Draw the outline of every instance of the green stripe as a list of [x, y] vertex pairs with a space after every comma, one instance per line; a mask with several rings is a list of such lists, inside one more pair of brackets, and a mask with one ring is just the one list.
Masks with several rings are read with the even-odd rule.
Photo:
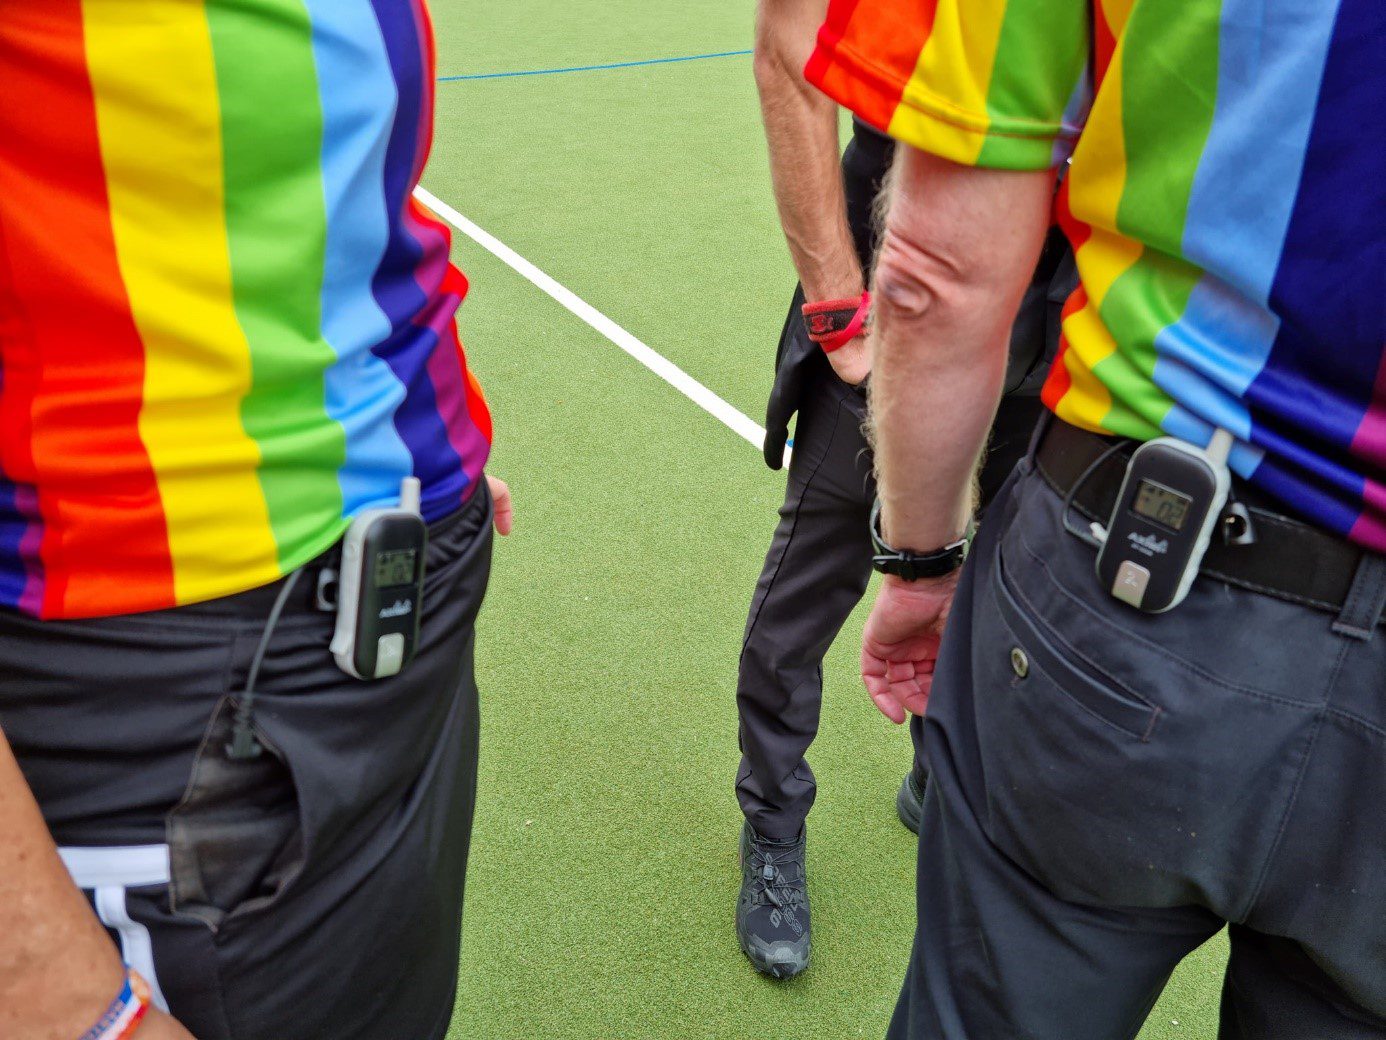
[[1075, 87], [1080, 80], [1090, 52], [1088, 11], [1083, 3], [1048, 4], [1008, 2], [1001, 26], [987, 97], [990, 131], [977, 160], [978, 166], [1017, 169], [1043, 169], [1052, 164], [1053, 128], [1059, 127]]
[[1140, 259], [1113, 284], [1101, 307], [1102, 320], [1121, 346], [1119, 352], [1096, 366], [1095, 374], [1112, 392], [1114, 407], [1105, 424], [1115, 432], [1126, 433], [1126, 428], [1158, 430], [1173, 403], [1152, 381], [1156, 362], [1155, 336], [1182, 316], [1201, 271], [1182, 258], [1185, 220], [1200, 159], [1213, 123], [1217, 89], [1220, 4], [1189, 4], [1184, 0], [1139, 0], [1123, 33], [1123, 123], [1127, 160], [1126, 179], [1116, 219], [1119, 231], [1147, 245]]
[[345, 461], [345, 432], [327, 413], [324, 374], [336, 356], [321, 334], [321, 298], [327, 228], [321, 162], [323, 129], [309, 15], [301, 0], [205, 0], [216, 62], [222, 121], [227, 222], [236, 313], [251, 347], [252, 387], [242, 406], [242, 422], [263, 453], [259, 473], [281, 562], [342, 517], [343, 504], [337, 473]]

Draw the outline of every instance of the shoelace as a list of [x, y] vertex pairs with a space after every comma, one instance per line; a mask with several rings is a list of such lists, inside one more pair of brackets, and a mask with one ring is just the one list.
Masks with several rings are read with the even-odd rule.
[[795, 866], [797, 849], [793, 846], [777, 852], [758, 843], [753, 843], [750, 858], [753, 878], [751, 893], [754, 903], [766, 902], [778, 909], [805, 906], [805, 895], [802, 876], [796, 879], [786, 875], [782, 866]]

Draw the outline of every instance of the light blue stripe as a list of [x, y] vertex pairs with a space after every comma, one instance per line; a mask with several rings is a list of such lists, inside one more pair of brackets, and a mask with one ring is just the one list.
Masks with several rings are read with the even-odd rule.
[[1089, 63], [1084, 63], [1078, 80], [1066, 104], [1061, 122], [1066, 132], [1057, 136], [1051, 156], [1051, 165], [1056, 168], [1070, 159], [1077, 142], [1077, 136], [1086, 124], [1093, 100], [1092, 70]]
[[[1197, 413], [1217, 402], [1219, 415], [1203, 415], [1242, 436], [1249, 436], [1251, 421], [1240, 398], [1267, 363], [1280, 323], [1267, 307], [1296, 198], [1338, 4], [1327, 1], [1308, 5], [1301, 0], [1224, 0], [1220, 29], [1218, 93], [1213, 122], [1193, 186], [1182, 243], [1184, 256], [1207, 272], [1194, 288], [1181, 318], [1157, 334], [1156, 382], [1181, 404]], [[1264, 112], [1277, 112], [1275, 125], [1266, 126]]]
[[753, 50], [732, 51], [604, 64], [482, 74], [458, 75], [438, 77], [437, 83], [522, 77], [620, 69], [686, 62], [709, 59], [751, 55]]
[[314, 51], [324, 123], [323, 174], [327, 219], [327, 241], [322, 299], [324, 336], [339, 358], [325, 373], [327, 411], [346, 431], [346, 459], [339, 476], [346, 515], [394, 500], [402, 479], [412, 471], [412, 458], [394, 426], [394, 415], [406, 392], [385, 361], [372, 354], [372, 347], [390, 338], [391, 323], [376, 301], [371, 283], [386, 249], [390, 224], [383, 188], [386, 149], [395, 116], [397, 93], [379, 26], [368, 0], [303, 0], [312, 18]]

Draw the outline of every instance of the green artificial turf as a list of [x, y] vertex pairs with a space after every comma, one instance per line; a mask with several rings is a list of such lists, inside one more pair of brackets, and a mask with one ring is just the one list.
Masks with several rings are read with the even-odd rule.
[[[884, 1035], [913, 931], [913, 839], [894, 818], [893, 795], [910, 757], [907, 735], [876, 714], [854, 674], [860, 610], [827, 660], [822, 733], [811, 755], [822, 789], [809, 826], [816, 955], [807, 975], [779, 985], [756, 977], [739, 953], [731, 923], [738, 881], [734, 677], [744, 616], [784, 485], [751, 447], [460, 234], [454, 251], [474, 285], [461, 320], [471, 362], [485, 385], [497, 420], [493, 471], [512, 482], [517, 500], [517, 532], [501, 545], [481, 630], [478, 665], [484, 705], [481, 787], [468, 891], [458, 1011], [452, 1034], [458, 1040], [821, 1040]], [[773, 212], [748, 57], [733, 57], [617, 70], [440, 84], [437, 138], [425, 186], [758, 421], [792, 278]], [[504, 4], [433, 0], [442, 76], [643, 60], [748, 48], [751, 40], [751, 0], [505, 0]], [[1210, 1040], [1224, 947], [1214, 942], [1179, 971], [1143, 1040]]]

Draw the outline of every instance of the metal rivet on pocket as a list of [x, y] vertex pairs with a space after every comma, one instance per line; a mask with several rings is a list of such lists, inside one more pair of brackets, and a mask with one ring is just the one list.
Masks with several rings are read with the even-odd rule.
[[1017, 676], [1022, 679], [1026, 678], [1030, 667], [1028, 658], [1024, 651], [1018, 647], [1013, 647], [1010, 652], [1010, 659], [1013, 670]]

